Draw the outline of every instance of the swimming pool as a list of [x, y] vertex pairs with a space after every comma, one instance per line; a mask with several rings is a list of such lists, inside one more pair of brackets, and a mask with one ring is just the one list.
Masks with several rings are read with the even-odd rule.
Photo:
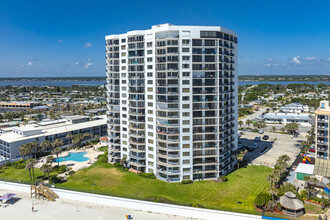
[[69, 153], [69, 155], [68, 156], [56, 158], [53, 162], [71, 161], [80, 162], [88, 161], [89, 159], [88, 157], [84, 157], [85, 154], [87, 154], [87, 152], [80, 152], [76, 153]]

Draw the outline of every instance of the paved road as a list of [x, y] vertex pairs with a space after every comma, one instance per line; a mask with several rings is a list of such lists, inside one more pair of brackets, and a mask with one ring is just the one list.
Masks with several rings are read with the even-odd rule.
[[248, 115], [240, 120], [244, 122], [244, 126], [246, 121], [246, 120], [250, 119], [251, 120], [256, 118], [262, 115], [266, 110], [266, 108], [260, 108], [260, 110], [253, 113], [254, 114]]

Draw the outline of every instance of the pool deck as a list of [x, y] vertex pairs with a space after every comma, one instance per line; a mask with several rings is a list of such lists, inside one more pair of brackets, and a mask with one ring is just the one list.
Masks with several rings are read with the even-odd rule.
[[[92, 164], [97, 161], [98, 154], [99, 155], [105, 153], [101, 151], [96, 150], [98, 146], [95, 146], [95, 147], [83, 150], [82, 149], [76, 150], [74, 149], [69, 151], [65, 151], [60, 154], [59, 157], [65, 157], [69, 155], [69, 153], [76, 153], [80, 152], [84, 152], [88, 153], [83, 156], [89, 158], [89, 160], [81, 162], [71, 161], [63, 161], [59, 163], [60, 167], [61, 165], [65, 165], [72, 168], [72, 170], [77, 171], [85, 168], [90, 166]], [[46, 157], [44, 157], [40, 159], [40, 160], [36, 165], [36, 167], [40, 168], [45, 162], [46, 161]], [[54, 166], [58, 164], [57, 162], [53, 162], [52, 165]], [[55, 159], [57, 157], [53, 155]]]

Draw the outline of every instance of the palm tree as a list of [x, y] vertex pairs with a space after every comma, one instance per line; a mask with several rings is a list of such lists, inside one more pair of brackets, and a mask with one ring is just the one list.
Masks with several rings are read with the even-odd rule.
[[45, 177], [45, 173], [48, 173], [48, 180], [49, 178], [49, 174], [52, 169], [52, 166], [51, 165], [46, 163], [47, 164], [43, 164], [40, 169], [42, 169], [40, 170], [44, 173], [44, 177]]
[[46, 159], [46, 163], [51, 164], [52, 164], [53, 160], [54, 162], [54, 157], [50, 155], [50, 157], [49, 155]]
[[286, 162], [290, 161], [290, 157], [287, 155], [281, 155], [278, 160], [282, 160], [282, 161]]
[[72, 140], [72, 142], [76, 147], [80, 147], [81, 143], [83, 139], [83, 135], [81, 134], [78, 134], [74, 135], [74, 136]]
[[274, 132], [276, 131], [276, 127], [274, 125], [272, 128], [273, 133]]
[[43, 151], [47, 152], [47, 151], [51, 150], [52, 146], [52, 145], [49, 140], [46, 140], [42, 141], [40, 145]]
[[32, 150], [29, 144], [24, 144], [22, 145], [18, 148], [19, 152], [19, 153], [23, 158], [24, 161], [25, 157], [30, 155]]
[[238, 124], [240, 127], [241, 128], [244, 123], [244, 122], [240, 120], [239, 122], [238, 120]]
[[31, 167], [29, 159], [26, 163], [25, 168], [25, 169], [29, 171], [29, 175], [31, 181], [32, 180], [31, 175]]
[[49, 114], [49, 118], [53, 120], [57, 119], [56, 118], [55, 114], [54, 114], [52, 110]]
[[309, 176], [305, 176], [303, 177], [305, 182], [306, 182], [307, 188], [308, 198], [307, 198], [309, 201], [310, 197], [310, 191], [311, 191], [310, 187], [311, 189], [310, 184], [311, 177]]
[[41, 147], [38, 143], [37, 141], [34, 141], [30, 143], [31, 148], [35, 158], [36, 158], [37, 153], [40, 151]]
[[98, 142], [100, 137], [98, 136], [100, 135], [95, 134], [97, 135], [94, 135], [94, 140], [95, 138]]
[[61, 152], [62, 152], [62, 148], [58, 147], [56, 147], [53, 151], [54, 154], [56, 154], [58, 163], [58, 167], [59, 165], [59, 161], [58, 157]]
[[254, 122], [253, 125], [254, 128], [258, 128], [259, 127], [259, 123], [258, 122]]
[[249, 151], [245, 150], [240, 152], [239, 153], [237, 156], [237, 169], [239, 169], [239, 165], [242, 160], [243, 162], [244, 157], [248, 152]]
[[286, 131], [285, 127], [282, 127], [280, 128], [281, 132], [285, 133], [285, 129]]
[[73, 135], [72, 133], [68, 133], [66, 136], [67, 141], [70, 143], [72, 141]]
[[89, 138], [93, 137], [93, 135], [89, 133], [84, 133], [82, 137], [84, 138], [82, 139], [91, 139]]
[[297, 123], [288, 123], [290, 124], [286, 124], [284, 128], [291, 134], [295, 134], [299, 127], [299, 124]]
[[56, 139], [52, 144], [54, 149], [58, 147], [64, 146], [62, 145], [64, 144], [62, 140], [62, 139]]
[[44, 177], [45, 179], [46, 168], [48, 164], [43, 164], [40, 168], [40, 170], [44, 173]]
[[252, 120], [248, 119], [247, 119], [245, 123], [246, 124], [247, 124], [249, 128], [251, 126], [249, 125], [253, 123]]
[[25, 169], [29, 169], [30, 179], [31, 181], [31, 171], [32, 169], [33, 178], [33, 182], [35, 182], [34, 167], [35, 163], [36, 165], [36, 160], [34, 159], [30, 159], [26, 162], [26, 166]]

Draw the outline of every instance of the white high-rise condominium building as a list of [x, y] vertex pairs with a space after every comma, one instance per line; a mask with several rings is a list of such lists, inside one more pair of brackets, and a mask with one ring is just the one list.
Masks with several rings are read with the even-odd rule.
[[108, 130], [109, 162], [118, 162], [122, 159], [126, 160], [132, 170], [157, 174], [157, 178], [167, 181], [174, 181], [208, 179], [215, 179], [230, 172], [236, 166], [236, 159], [234, 154], [237, 148], [237, 36], [233, 31], [217, 26], [179, 26], [167, 24], [153, 26], [150, 30], [136, 31], [131, 31], [124, 34], [106, 36], [107, 93], [108, 97]]

